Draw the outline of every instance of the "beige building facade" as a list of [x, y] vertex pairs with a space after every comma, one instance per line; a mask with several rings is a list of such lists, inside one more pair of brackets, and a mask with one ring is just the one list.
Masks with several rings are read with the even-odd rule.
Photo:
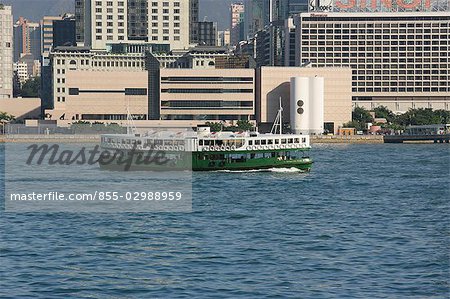
[[279, 107], [279, 101], [281, 97], [284, 114], [283, 118], [286, 122], [290, 122], [290, 77], [323, 77], [325, 82], [324, 91], [324, 115], [325, 129], [331, 132], [336, 132], [345, 123], [350, 121], [352, 116], [351, 68], [312, 68], [290, 67], [262, 67], [256, 70], [257, 85], [256, 86], [256, 120], [265, 128], [269, 127], [275, 120]]
[[[139, 71], [119, 70], [107, 71], [75, 69], [67, 69], [65, 85], [66, 91], [65, 102], [55, 103], [55, 109], [46, 110], [47, 119], [57, 120], [59, 125], [78, 121], [126, 123], [128, 109], [137, 123], [157, 123], [171, 125], [211, 122], [232, 122], [238, 120], [255, 121], [260, 124], [260, 128], [270, 127], [275, 119], [281, 97], [284, 110], [284, 122], [290, 122], [290, 77], [324, 77], [324, 116], [325, 128], [331, 132], [336, 132], [342, 124], [351, 120], [352, 105], [351, 98], [351, 70], [343, 68], [306, 68], [264, 67], [259, 69], [159, 69], [157, 81], [149, 82], [156, 77], [149, 76], [150, 72], [143, 69]], [[152, 104], [156, 99], [157, 105]]]
[[161, 118], [169, 120], [202, 120], [219, 121], [244, 120], [252, 120], [255, 110], [255, 69], [162, 69], [160, 86]]
[[111, 122], [126, 121], [127, 117], [127, 110], [136, 119], [145, 120], [148, 108], [147, 85], [147, 74], [144, 70], [140, 72], [122, 71], [109, 72], [95, 71], [69, 70], [67, 76], [66, 87], [68, 91], [64, 107], [58, 107], [58, 109], [46, 111], [46, 113], [60, 115], [58, 121], [61, 123], [79, 121], [100, 121]]
[[446, 11], [426, 12], [414, 11], [416, 12], [394, 12], [350, 13], [338, 12], [303, 13], [295, 17], [296, 33], [296, 65], [309, 63], [314, 67], [348, 67], [352, 69], [352, 96], [354, 105], [368, 107], [376, 103], [388, 104], [396, 112], [404, 112], [413, 107], [448, 107], [450, 99], [450, 13]]
[[51, 49], [53, 45], [53, 21], [59, 20], [63, 20], [61, 16], [44, 16], [42, 20], [40, 21], [41, 39], [41, 55], [46, 58], [47, 58]]
[[40, 118], [41, 114], [41, 98], [12, 98], [10, 99], [6, 99], [0, 100], [0, 111], [5, 112], [15, 117], [16, 120], [30, 119], [35, 119]]

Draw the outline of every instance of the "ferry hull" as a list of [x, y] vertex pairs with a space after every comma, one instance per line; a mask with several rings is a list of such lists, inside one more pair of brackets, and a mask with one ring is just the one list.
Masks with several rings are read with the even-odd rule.
[[[253, 152], [243, 151], [241, 152], [233, 152], [232, 154], [225, 152], [197, 152], [180, 155], [177, 159], [171, 160], [161, 165], [154, 163], [147, 164], [143, 163], [139, 163], [134, 159], [128, 163], [123, 163], [116, 160], [113, 160], [105, 164], [100, 163], [100, 168], [113, 171], [207, 171], [214, 171], [227, 170], [231, 171], [256, 170], [260, 170], [276, 168], [295, 168], [308, 173], [311, 169], [313, 162], [309, 157], [292, 157], [282, 156], [280, 152], [267, 151]], [[258, 158], [250, 156], [258, 154], [264, 157]], [[305, 150], [298, 150], [297, 153], [298, 155]], [[168, 153], [169, 156], [177, 153]]]

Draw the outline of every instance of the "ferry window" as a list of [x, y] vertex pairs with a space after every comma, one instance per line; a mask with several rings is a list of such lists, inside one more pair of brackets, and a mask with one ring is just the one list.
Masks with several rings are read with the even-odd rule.
[[281, 139], [281, 144], [286, 144], [286, 139]]
[[291, 137], [289, 140], [288, 138], [288, 143], [292, 144], [293, 143], [293, 139]]
[[139, 139], [137, 142], [138, 145], [141, 145], [142, 143], [141, 139], [140, 141]]
[[260, 140], [255, 140], [255, 145], [260, 145]]
[[165, 140], [164, 144], [168, 146], [172, 146], [173, 145], [173, 141], [169, 140]]
[[295, 138], [295, 143], [300, 143], [300, 139], [299, 138]]
[[273, 140], [275, 141], [275, 144], [280, 144], [280, 140], [278, 139]]
[[203, 140], [199, 140], [199, 145], [202, 146], [203, 146]]
[[249, 144], [250, 146], [253, 145], [253, 141], [251, 140], [249, 140]]
[[306, 142], [306, 138], [302, 138], [302, 143], [305, 143]]
[[204, 145], [207, 146], [211, 145], [211, 144], [210, 140], [204, 140]]
[[273, 140], [271, 138], [269, 141], [268, 139], [268, 144], [271, 145], [273, 144]]
[[243, 140], [236, 140], [236, 146], [237, 148], [242, 147], [244, 143]]
[[268, 144], [267, 143], [267, 140], [261, 140], [261, 144], [264, 145]]

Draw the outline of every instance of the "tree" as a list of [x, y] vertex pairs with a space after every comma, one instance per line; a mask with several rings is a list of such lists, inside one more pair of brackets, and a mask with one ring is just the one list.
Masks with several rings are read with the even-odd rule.
[[222, 131], [223, 125], [222, 123], [218, 122], [206, 122], [206, 126], [207, 124], [210, 128], [211, 132], [218, 132]]
[[12, 115], [5, 112], [0, 112], [0, 121], [1, 123], [5, 123], [15, 120], [15, 117]]
[[430, 108], [420, 108], [418, 109], [411, 109], [407, 112], [403, 114], [396, 117], [395, 122], [396, 123], [404, 127], [412, 125], [426, 125], [447, 123], [450, 118], [450, 112], [443, 110], [438, 110], [434, 111]]
[[9, 123], [10, 122], [15, 120], [15, 117], [12, 115], [5, 112], [0, 112], [0, 117], [1, 133], [4, 133], [4, 128], [5, 124]]
[[358, 131], [364, 131], [366, 128], [365, 123], [360, 122], [353, 120], [353, 121], [343, 124], [343, 127], [346, 128], [354, 128]]
[[395, 114], [385, 106], [380, 106], [374, 109], [376, 119], [377, 118], [384, 118], [386, 119], [388, 123], [392, 123], [395, 119]]
[[353, 112], [352, 115], [352, 120], [357, 122], [366, 124], [369, 123], [373, 122], [374, 120], [372, 116], [369, 111], [362, 107], [356, 107]]
[[32, 98], [39, 97], [40, 95], [40, 87], [41, 81], [40, 77], [36, 77], [28, 80], [24, 83], [21, 89], [20, 94], [22, 97], [27, 98]]
[[254, 128], [253, 124], [247, 120], [241, 120], [237, 121], [237, 129], [240, 131], [252, 131]]

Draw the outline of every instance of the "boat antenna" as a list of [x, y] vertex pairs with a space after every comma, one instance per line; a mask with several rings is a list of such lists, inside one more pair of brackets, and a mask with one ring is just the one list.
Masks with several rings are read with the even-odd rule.
[[271, 130], [271, 134], [276, 134], [277, 132], [277, 126], [279, 129], [279, 135], [282, 135], [282, 124], [283, 126], [282, 114], [283, 110], [282, 105], [282, 99], [280, 96], [279, 103], [279, 108], [278, 113], [274, 122]]
[[129, 135], [134, 134], [135, 131], [136, 133], [136, 126], [135, 126], [133, 118], [130, 112], [130, 107], [129, 109], [130, 102], [129, 104], [129, 99], [127, 99], [127, 134]]

